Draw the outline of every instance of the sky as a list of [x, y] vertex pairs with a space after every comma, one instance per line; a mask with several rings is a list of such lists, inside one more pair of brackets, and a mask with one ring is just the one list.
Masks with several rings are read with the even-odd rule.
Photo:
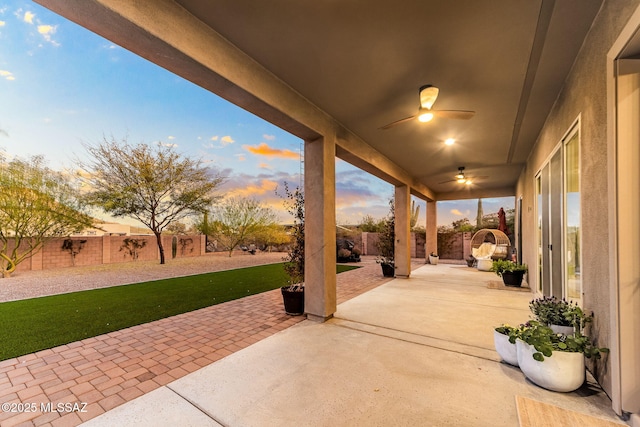
[[[0, 149], [10, 158], [43, 155], [52, 169], [74, 169], [74, 160], [87, 157], [83, 144], [97, 145], [105, 139], [126, 140], [130, 143], [169, 144], [183, 155], [200, 159], [227, 178], [218, 192], [222, 195], [251, 197], [274, 209], [283, 223], [290, 220], [283, 209], [282, 199], [274, 192], [286, 182], [294, 187], [300, 184], [303, 157], [300, 139], [242, 109], [32, 2], [14, 0], [7, 2], [0, 1]], [[388, 201], [393, 195], [393, 186], [336, 158], [336, 219], [339, 224], [358, 224], [366, 214], [378, 219], [388, 214]], [[462, 218], [476, 219], [477, 200], [438, 203], [438, 225], [445, 225]], [[496, 212], [500, 207], [513, 208], [513, 198], [483, 199], [484, 213]], [[421, 211], [418, 224], [425, 224], [426, 202], [416, 199]]]

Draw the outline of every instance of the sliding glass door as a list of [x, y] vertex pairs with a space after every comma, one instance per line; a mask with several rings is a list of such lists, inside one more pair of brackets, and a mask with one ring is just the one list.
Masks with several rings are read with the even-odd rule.
[[538, 264], [537, 274], [538, 278], [537, 290], [544, 295], [570, 299], [577, 302], [581, 299], [580, 258], [580, 207], [579, 128], [576, 124], [561, 142], [537, 175], [535, 183], [536, 201]]

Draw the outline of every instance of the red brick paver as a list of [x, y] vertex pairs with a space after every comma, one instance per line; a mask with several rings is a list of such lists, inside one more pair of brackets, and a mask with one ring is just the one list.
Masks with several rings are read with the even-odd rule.
[[[99, 336], [0, 362], [0, 426], [76, 426], [113, 408], [184, 376], [303, 320], [303, 316], [292, 317], [284, 313], [280, 290], [271, 291]], [[360, 268], [338, 275], [338, 303], [342, 302], [391, 280], [382, 277], [380, 269], [371, 259], [365, 259]], [[418, 259], [414, 268], [422, 264]], [[55, 411], [61, 403], [60, 411]]]

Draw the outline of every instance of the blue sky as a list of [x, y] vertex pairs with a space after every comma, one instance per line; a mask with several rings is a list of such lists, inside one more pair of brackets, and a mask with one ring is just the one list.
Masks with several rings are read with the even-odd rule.
[[[85, 156], [83, 143], [97, 144], [105, 137], [137, 143], [173, 144], [178, 152], [201, 159], [228, 177], [220, 193], [254, 197], [278, 211], [282, 220], [287, 219], [282, 210], [282, 202], [273, 191], [285, 181], [295, 185], [299, 183], [301, 140], [185, 80], [149, 62], [34, 3], [23, 1], [4, 3], [0, 2], [0, 148], [10, 156], [43, 155], [53, 169], [73, 168], [73, 158]], [[336, 160], [336, 217], [340, 224], [356, 224], [367, 214], [379, 219], [388, 212], [388, 199], [394, 194], [392, 186], [340, 160]], [[447, 224], [464, 217], [475, 219], [477, 200], [438, 203], [438, 224]], [[514, 206], [511, 198], [506, 200], [483, 200], [485, 213]], [[425, 202], [417, 201], [421, 207], [420, 223], [424, 224]]]

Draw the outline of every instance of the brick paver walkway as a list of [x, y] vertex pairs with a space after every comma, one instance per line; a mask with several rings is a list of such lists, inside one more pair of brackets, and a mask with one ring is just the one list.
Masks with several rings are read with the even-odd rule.
[[[119, 405], [169, 383], [303, 320], [303, 316], [291, 317], [284, 314], [281, 294], [278, 289], [176, 316], [0, 362], [0, 426], [75, 426]], [[391, 280], [382, 277], [380, 267], [370, 258], [361, 263], [362, 268], [338, 275], [338, 303], [342, 302]], [[60, 411], [47, 411], [48, 407], [56, 409], [58, 404], [69, 404]], [[416, 260], [415, 268], [424, 262]]]

